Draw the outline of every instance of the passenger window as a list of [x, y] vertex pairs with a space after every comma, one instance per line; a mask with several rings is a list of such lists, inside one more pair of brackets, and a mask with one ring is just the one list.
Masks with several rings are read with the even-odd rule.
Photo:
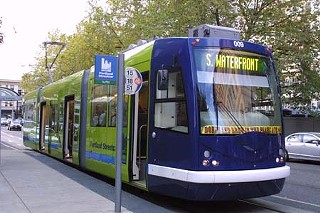
[[110, 86], [109, 92], [108, 95], [109, 102], [108, 103], [108, 126], [113, 127], [117, 126], [116, 125], [117, 116], [117, 86]]
[[[115, 127], [117, 118], [117, 85], [95, 85], [92, 90], [91, 107], [91, 127], [106, 127], [107, 125], [110, 127]], [[128, 95], [124, 96], [123, 111], [123, 126], [127, 126], [128, 121]]]
[[36, 106], [35, 108], [36, 103], [28, 103], [30, 104], [26, 104], [24, 107], [24, 119], [28, 121], [29, 120], [31, 121], [35, 120], [36, 110]]
[[59, 130], [59, 105], [57, 104], [52, 104], [52, 120], [51, 122], [52, 128], [57, 134]]
[[157, 91], [156, 89], [155, 112], [155, 127], [167, 129], [180, 132], [188, 133], [188, 118], [186, 104], [185, 94], [183, 85], [183, 81], [181, 71], [181, 69], [176, 69], [174, 70], [169, 70], [168, 88], [165, 90], [159, 90], [158, 84], [156, 85]]
[[106, 99], [107, 90], [107, 86], [105, 85], [95, 85], [93, 88], [92, 92], [91, 105], [91, 126], [94, 127], [105, 127], [106, 125], [106, 113], [105, 115], [106, 109], [106, 105], [107, 97]]
[[59, 104], [59, 110], [58, 115], [59, 113], [59, 119], [58, 117], [59, 121], [58, 121], [59, 123], [59, 127], [58, 131], [60, 135], [61, 134], [62, 136], [63, 132], [63, 128], [64, 114], [64, 106], [63, 102]]

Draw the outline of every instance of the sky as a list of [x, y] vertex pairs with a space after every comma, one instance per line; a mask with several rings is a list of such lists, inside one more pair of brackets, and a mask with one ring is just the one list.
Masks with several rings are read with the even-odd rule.
[[76, 32], [76, 26], [88, 15], [89, 5], [88, 0], [0, 0], [0, 17], [2, 17], [2, 26], [0, 30], [4, 35], [4, 43], [0, 45], [0, 79], [21, 80], [22, 75], [32, 71], [32, 67], [36, 62], [35, 58], [40, 54], [44, 54], [43, 42], [48, 40], [48, 33], [58, 29], [61, 33], [65, 33], [71, 35]]

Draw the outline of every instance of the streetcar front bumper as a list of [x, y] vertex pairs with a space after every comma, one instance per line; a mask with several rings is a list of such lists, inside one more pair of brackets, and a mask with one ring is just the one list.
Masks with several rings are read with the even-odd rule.
[[148, 165], [148, 180], [149, 190], [152, 191], [163, 194], [189, 200], [227, 200], [242, 199], [266, 196], [279, 193], [282, 189], [286, 178], [290, 175], [290, 167], [285, 166], [274, 168], [250, 170], [226, 171], [192, 171], [155, 165]]

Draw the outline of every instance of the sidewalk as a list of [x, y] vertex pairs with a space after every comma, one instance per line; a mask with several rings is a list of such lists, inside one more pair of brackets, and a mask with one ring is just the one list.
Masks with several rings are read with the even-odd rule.
[[[30, 150], [11, 150], [2, 146], [0, 157], [0, 213], [7, 213], [93, 213], [114, 212], [115, 208], [115, 187], [86, 174], [49, 157]], [[122, 190], [122, 212], [159, 212], [163, 213], [171, 211], [156, 205], [126, 192]]]

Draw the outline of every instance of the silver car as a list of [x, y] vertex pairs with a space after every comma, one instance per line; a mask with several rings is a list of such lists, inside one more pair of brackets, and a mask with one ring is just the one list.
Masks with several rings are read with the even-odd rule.
[[286, 160], [293, 159], [312, 160], [316, 161], [320, 161], [320, 132], [299, 132], [288, 135], [285, 139], [286, 151]]

